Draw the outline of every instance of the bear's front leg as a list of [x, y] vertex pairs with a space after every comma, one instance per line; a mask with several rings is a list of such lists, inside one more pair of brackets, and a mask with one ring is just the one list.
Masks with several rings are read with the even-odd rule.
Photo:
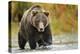
[[47, 45], [51, 45], [52, 43], [52, 36], [49, 26], [48, 26], [43, 34], [43, 39], [46, 44]]
[[44, 38], [43, 38], [45, 46], [53, 44], [52, 43], [52, 36], [48, 35], [48, 33], [46, 34], [44, 34]]
[[30, 36], [29, 37], [29, 44], [31, 49], [35, 49], [36, 47], [36, 42], [34, 37]]
[[18, 33], [18, 41], [19, 47], [21, 50], [24, 49], [26, 42], [26, 41], [20, 33]]

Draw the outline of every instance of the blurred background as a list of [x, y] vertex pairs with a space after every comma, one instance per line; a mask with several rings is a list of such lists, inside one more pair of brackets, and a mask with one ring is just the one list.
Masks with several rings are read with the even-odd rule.
[[78, 37], [78, 6], [77, 5], [73, 5], [69, 4], [71, 5], [67, 4], [54, 4], [44, 3], [40, 3], [26, 2], [20, 2], [15, 1], [11, 2], [9, 7], [11, 12], [10, 11], [11, 17], [11, 22], [8, 23], [11, 23], [11, 32], [12, 46], [14, 47], [18, 47], [13, 43], [17, 43], [17, 35], [19, 27], [19, 23], [22, 17], [23, 13], [27, 10], [33, 5], [37, 4], [41, 6], [41, 7], [47, 11], [49, 11], [49, 15], [50, 13], [49, 18], [50, 23], [53, 39], [53, 44], [68, 44], [73, 43], [71, 44], [75, 43], [76, 45], [72, 48], [76, 47], [77, 49]]

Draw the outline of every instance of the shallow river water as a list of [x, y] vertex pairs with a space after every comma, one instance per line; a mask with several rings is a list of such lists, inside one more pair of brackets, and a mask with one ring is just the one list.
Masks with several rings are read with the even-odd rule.
[[12, 36], [12, 41], [11, 39], [12, 45], [11, 51], [14, 53], [26, 52], [30, 52], [43, 51], [48, 51], [46, 50], [50, 51], [63, 50], [77, 49], [78, 47], [78, 37], [77, 33], [73, 33], [75, 34], [65, 34], [61, 35], [57, 36], [59, 35], [53, 36], [53, 44], [50, 46], [45, 47], [47, 48], [42, 47], [38, 47], [34, 50], [30, 50], [29, 44], [27, 43], [25, 47], [25, 50], [19, 50], [17, 38], [17, 36]]

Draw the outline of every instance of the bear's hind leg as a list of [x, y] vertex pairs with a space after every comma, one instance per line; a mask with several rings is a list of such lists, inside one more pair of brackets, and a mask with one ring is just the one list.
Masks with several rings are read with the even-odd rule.
[[40, 39], [38, 42], [39, 47], [43, 45], [43, 41]]
[[19, 33], [18, 35], [18, 41], [19, 47], [21, 50], [24, 49], [26, 42], [26, 41]]

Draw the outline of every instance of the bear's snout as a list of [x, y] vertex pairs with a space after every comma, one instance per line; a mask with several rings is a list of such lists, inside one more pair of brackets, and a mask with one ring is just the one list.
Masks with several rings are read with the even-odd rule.
[[40, 28], [40, 31], [43, 31], [43, 28]]
[[40, 28], [39, 27], [38, 32], [44, 32], [44, 28]]
[[44, 26], [43, 22], [40, 22], [39, 25], [38, 31], [40, 32], [44, 32]]

